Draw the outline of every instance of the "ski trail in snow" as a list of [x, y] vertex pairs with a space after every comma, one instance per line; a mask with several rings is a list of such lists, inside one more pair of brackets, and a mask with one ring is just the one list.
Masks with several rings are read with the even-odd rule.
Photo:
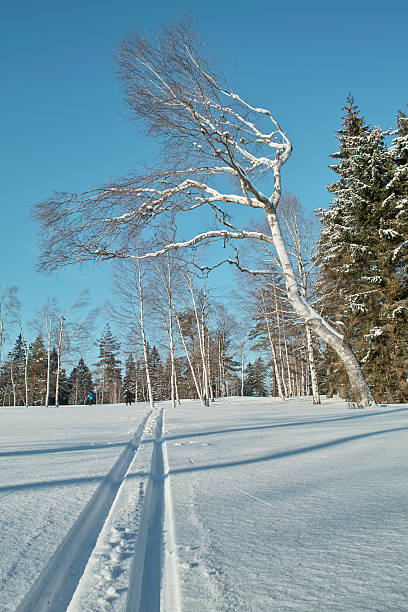
[[[170, 610], [173, 612], [181, 612], [182, 608], [179, 569], [179, 561], [177, 543], [175, 530], [174, 507], [169, 475], [170, 470], [167, 446], [166, 442], [162, 443], [163, 473], [164, 482], [163, 486], [164, 506], [164, 517], [163, 532], [166, 534], [165, 539], [163, 566], [163, 579], [161, 600], [163, 610]], [[166, 431], [165, 420], [165, 412], [163, 418], [163, 431]]]
[[108, 611], [156, 612], [160, 610], [161, 569], [163, 529], [163, 462], [161, 448], [162, 418], [162, 408], [156, 407], [150, 415], [144, 430], [139, 447], [123, 481], [80, 581], [68, 608], [68, 612], [83, 612], [88, 609], [97, 612]]
[[49, 560], [46, 566], [34, 584], [18, 607], [16, 612], [65, 612], [79, 581], [118, 492], [135, 455], [139, 448], [149, 414], [145, 418], [135, 434], [99, 486], [58, 548]]

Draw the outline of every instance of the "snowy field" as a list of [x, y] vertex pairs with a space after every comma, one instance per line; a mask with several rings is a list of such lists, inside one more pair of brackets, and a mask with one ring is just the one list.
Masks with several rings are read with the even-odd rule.
[[167, 403], [151, 411], [147, 405], [129, 406], [38, 408], [0, 408], [0, 611], [81, 612], [111, 610], [182, 612], [275, 611], [285, 610], [408, 611], [408, 497], [407, 474], [408, 405], [396, 405], [358, 411], [349, 410], [345, 404], [331, 399], [318, 408], [304, 400], [277, 401], [266, 398], [229, 399], [204, 409], [191, 400], [172, 410]]

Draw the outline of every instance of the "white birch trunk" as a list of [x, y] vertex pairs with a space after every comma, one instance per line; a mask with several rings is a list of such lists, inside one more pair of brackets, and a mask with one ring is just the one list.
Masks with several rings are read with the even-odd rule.
[[185, 353], [190, 369], [191, 374], [194, 382], [197, 394], [200, 400], [202, 405], [205, 406], [205, 401], [202, 395], [201, 391], [195, 371], [191, 360], [186, 342], [183, 334], [180, 320], [176, 310], [173, 311], [175, 315], [180, 337], [182, 342]]
[[261, 289], [261, 294], [263, 306], [263, 312], [269, 341], [273, 358], [274, 372], [276, 383], [278, 390], [278, 394], [279, 398], [283, 401], [285, 400], [285, 396], [282, 385], [282, 381], [277, 360], [275, 346], [273, 339], [270, 325], [265, 301], [265, 297], [263, 292]]
[[206, 354], [204, 340], [203, 336], [204, 334], [204, 325], [199, 316], [191, 278], [188, 278], [187, 282], [191, 295], [196, 322], [198, 334], [199, 342], [199, 346], [202, 364], [202, 388], [201, 397], [203, 398], [204, 404], [207, 408], [209, 405], [208, 380], [208, 376], [206, 358]]
[[10, 376], [13, 394], [13, 406], [16, 407], [16, 385], [14, 375], [13, 360], [11, 360], [10, 365]]
[[241, 346], [241, 397], [245, 396], [244, 395], [244, 344], [242, 341]]
[[325, 342], [335, 351], [343, 363], [348, 375], [352, 392], [352, 400], [360, 409], [375, 404], [370, 390], [348, 341], [317, 313], [306, 301], [301, 294], [287, 251], [276, 214], [270, 211], [266, 211], [275, 246], [280, 262], [286, 286], [287, 295], [293, 309], [303, 322], [307, 325]]
[[138, 291], [139, 299], [140, 321], [140, 325], [142, 341], [144, 360], [145, 366], [146, 380], [148, 392], [149, 402], [152, 409], [154, 405], [154, 401], [152, 388], [149, 367], [148, 359], [147, 346], [144, 323], [144, 301], [142, 285], [141, 278], [141, 269], [140, 260], [137, 260], [138, 266]]
[[307, 351], [308, 353], [308, 362], [312, 388], [313, 400], [313, 404], [317, 405], [321, 403], [319, 391], [318, 380], [316, 369], [312, 338], [311, 332], [308, 326], [306, 326]]
[[55, 406], [58, 407], [59, 405], [59, 386], [61, 367], [62, 344], [63, 340], [64, 317], [61, 315], [59, 318], [59, 327], [57, 347], [57, 364], [56, 381], [55, 402]]

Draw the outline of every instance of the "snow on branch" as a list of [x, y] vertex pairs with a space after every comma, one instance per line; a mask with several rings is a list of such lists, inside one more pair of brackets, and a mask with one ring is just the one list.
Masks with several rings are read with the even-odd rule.
[[[186, 225], [182, 218], [201, 206], [226, 205], [229, 213], [237, 205], [274, 212], [281, 196], [280, 168], [289, 158], [292, 149], [290, 141], [269, 110], [251, 104], [225, 86], [223, 79], [212, 72], [202, 54], [193, 29], [185, 20], [162, 30], [155, 43], [137, 34], [130, 34], [118, 48], [119, 74], [128, 104], [136, 117], [144, 122], [148, 134], [158, 137], [163, 145], [157, 171], [141, 176], [133, 176], [81, 193], [58, 193], [34, 207], [34, 215], [40, 226], [44, 246], [39, 268], [49, 271], [70, 263], [86, 260], [138, 256], [143, 245], [148, 242], [155, 247], [142, 255], [149, 258], [152, 253], [164, 253], [171, 249], [194, 246], [208, 239], [223, 237], [223, 233], [205, 232], [189, 240], [169, 242], [165, 229]], [[258, 173], [272, 172], [274, 188], [272, 194], [264, 194], [257, 183]], [[236, 178], [237, 189], [233, 194], [225, 190], [226, 181], [222, 178]], [[249, 235], [238, 228], [233, 238], [239, 239]]]

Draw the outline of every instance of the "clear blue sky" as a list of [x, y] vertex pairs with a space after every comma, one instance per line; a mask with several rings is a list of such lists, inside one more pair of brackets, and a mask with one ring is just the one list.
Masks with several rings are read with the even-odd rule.
[[26, 320], [52, 296], [58, 297], [62, 305], [68, 305], [81, 289], [90, 288], [96, 305], [110, 296], [110, 265], [101, 264], [69, 269], [51, 277], [40, 276], [34, 269], [41, 239], [29, 217], [32, 204], [49, 196], [53, 190], [78, 191], [101, 183], [110, 178], [125, 175], [141, 163], [151, 150], [128, 117], [115, 76], [114, 51], [121, 38], [132, 29], [151, 31], [161, 22], [188, 14], [192, 15], [212, 55], [229, 79], [232, 86], [254, 104], [270, 108], [294, 143], [294, 153], [284, 172], [284, 187], [297, 195], [308, 210], [327, 206], [330, 197], [324, 187], [334, 179], [327, 167], [330, 154], [336, 150], [335, 131], [339, 128], [342, 108], [348, 92], [352, 92], [368, 123], [393, 127], [396, 112], [408, 103], [408, 50], [407, 39], [408, 3], [404, 0], [346, 0], [341, 2], [292, 0], [278, 1], [207, 0], [192, 7], [184, 0], [148, 2], [144, 0], [74, 0], [67, 2], [21, 0], [2, 4], [0, 45], [1, 77], [0, 115], [1, 127], [1, 267], [0, 282], [2, 286], [18, 285]]

